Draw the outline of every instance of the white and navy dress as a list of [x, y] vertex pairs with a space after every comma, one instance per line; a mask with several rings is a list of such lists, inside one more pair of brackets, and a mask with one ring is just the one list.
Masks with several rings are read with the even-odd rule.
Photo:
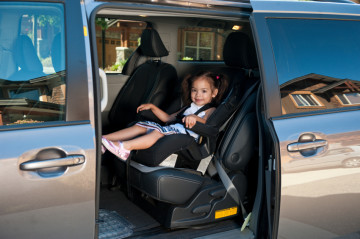
[[[194, 137], [196, 141], [199, 137], [199, 135], [190, 130], [186, 129], [185, 128], [183, 124], [179, 123], [171, 124], [167, 126], [161, 126], [160, 124], [150, 121], [142, 121], [135, 124], [137, 125], [146, 128], [150, 131], [147, 132], [153, 131], [151, 130], [156, 130], [165, 135], [180, 134], [188, 134], [193, 137]], [[190, 107], [187, 108], [182, 115], [182, 117], [189, 115], [194, 114], [200, 110], [205, 105], [201, 106], [197, 106], [195, 103], [191, 103]], [[203, 118], [205, 115], [206, 110], [204, 110], [197, 114], [198, 117]]]

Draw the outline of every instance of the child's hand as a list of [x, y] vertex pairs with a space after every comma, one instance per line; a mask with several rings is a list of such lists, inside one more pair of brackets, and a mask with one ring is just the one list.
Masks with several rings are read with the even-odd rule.
[[144, 104], [140, 105], [137, 109], [137, 113], [141, 112], [139, 111], [147, 110], [151, 110], [152, 109], [154, 105], [152, 104]]
[[185, 116], [182, 120], [182, 121], [184, 124], [186, 128], [192, 128], [196, 123], [197, 119], [196, 115], [187, 115], [189, 116]]

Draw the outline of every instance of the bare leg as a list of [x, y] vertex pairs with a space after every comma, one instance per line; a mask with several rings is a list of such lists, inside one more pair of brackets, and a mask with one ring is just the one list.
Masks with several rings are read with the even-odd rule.
[[137, 125], [133, 125], [133, 126], [105, 135], [102, 136], [111, 141], [122, 141], [131, 139], [137, 136], [145, 134], [147, 132], [147, 128], [141, 127]]
[[123, 145], [125, 149], [130, 150], [138, 150], [150, 148], [153, 145], [161, 138], [164, 136], [163, 134], [156, 130], [154, 130], [150, 133], [131, 140], [125, 141], [123, 141]]

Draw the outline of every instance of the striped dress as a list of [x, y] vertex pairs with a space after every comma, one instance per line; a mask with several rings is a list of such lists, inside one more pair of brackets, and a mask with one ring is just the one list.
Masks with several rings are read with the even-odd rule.
[[[154, 130], [156, 130], [165, 135], [180, 134], [188, 134], [193, 137], [194, 137], [196, 141], [199, 137], [199, 135], [190, 130], [186, 129], [185, 128], [183, 124], [177, 123], [166, 126], [161, 126], [160, 124], [150, 121], [142, 121], [135, 124], [137, 125], [148, 129], [148, 133]], [[184, 111], [183, 116], [185, 116], [193, 114], [203, 107], [204, 106], [198, 106], [194, 103], [191, 103], [190, 107]], [[205, 117], [205, 111], [201, 111], [197, 116], [201, 118]]]

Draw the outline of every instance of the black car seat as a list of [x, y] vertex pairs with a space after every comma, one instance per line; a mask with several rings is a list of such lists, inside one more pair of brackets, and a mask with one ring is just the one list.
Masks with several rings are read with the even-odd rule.
[[[215, 158], [219, 159], [219, 163], [226, 171], [230, 180], [236, 189], [240, 202], [232, 197], [228, 192], [220, 178], [216, 175], [203, 175], [195, 170], [180, 168], [158, 167], [149, 167], [146, 158], [140, 158], [141, 151], [137, 151], [134, 158], [137, 162], [131, 160], [128, 175], [130, 189], [134, 189], [133, 198], [165, 226], [171, 228], [186, 227], [213, 222], [243, 213], [241, 207], [241, 203], [244, 199], [247, 191], [247, 164], [253, 157], [256, 149], [257, 127], [255, 109], [257, 83], [253, 82], [252, 86], [243, 95], [239, 95], [239, 87], [245, 83], [240, 80], [249, 80], [250, 78], [242, 77], [242, 79], [234, 79], [233, 87], [221, 104], [215, 111], [200, 131], [208, 132], [202, 135], [209, 140], [203, 145], [197, 145], [186, 135], [176, 135], [166, 136], [161, 139], [165, 142], [157, 141], [166, 146], [163, 150], [168, 151], [167, 147], [179, 150], [178, 154], [191, 160], [198, 160], [207, 155], [214, 153]], [[216, 129], [220, 125], [227, 128], [220, 143], [215, 142], [220, 129]], [[147, 153], [147, 159], [158, 156], [162, 157], [162, 149], [151, 153]], [[182, 141], [186, 142], [180, 147], [175, 145]], [[223, 213], [225, 209], [229, 210], [229, 214]], [[174, 139], [178, 136], [182, 139]], [[193, 128], [195, 132], [201, 133]], [[242, 37], [247, 37], [244, 33]], [[245, 59], [245, 56], [239, 57]]]
[[187, 161], [186, 166], [197, 165], [200, 160], [208, 156], [214, 152], [216, 143], [219, 135], [221, 136], [221, 129], [229, 118], [239, 106], [240, 101], [243, 97], [247, 89], [252, 88], [257, 79], [247, 77], [249, 70], [257, 67], [256, 56], [255, 50], [251, 40], [245, 33], [239, 32], [233, 32], [227, 38], [223, 49], [224, 60], [227, 67], [214, 70], [214, 72], [221, 72], [229, 77], [229, 85], [227, 93], [225, 94], [221, 103], [207, 121], [206, 124], [197, 123], [191, 130], [202, 136], [200, 142], [196, 142], [193, 138], [187, 135], [170, 135], [162, 138], [152, 147], [148, 149], [136, 151], [132, 156], [132, 160], [148, 166], [157, 166], [169, 156], [175, 152], [178, 154], [178, 161], [177, 166], [180, 166], [179, 162]]
[[34, 46], [31, 39], [26, 35], [20, 35], [15, 42], [13, 47], [14, 51], [14, 57], [16, 65], [18, 70], [11, 76], [10, 76], [9, 80], [16, 81], [25, 81], [36, 78], [41, 77], [46, 75], [43, 71], [43, 66], [37, 54]]
[[161, 108], [167, 108], [169, 102], [173, 101], [174, 94], [173, 91], [178, 81], [177, 73], [175, 69], [172, 65], [162, 62], [160, 58], [168, 55], [168, 52], [163, 43], [158, 33], [155, 29], [147, 28], [142, 33], [140, 46], [141, 52], [144, 56], [150, 57], [150, 59], [136, 68], [131, 75], [117, 96], [109, 113], [109, 121], [112, 131], [124, 128], [136, 119], [136, 110], [139, 105], [143, 103], [152, 103]]

